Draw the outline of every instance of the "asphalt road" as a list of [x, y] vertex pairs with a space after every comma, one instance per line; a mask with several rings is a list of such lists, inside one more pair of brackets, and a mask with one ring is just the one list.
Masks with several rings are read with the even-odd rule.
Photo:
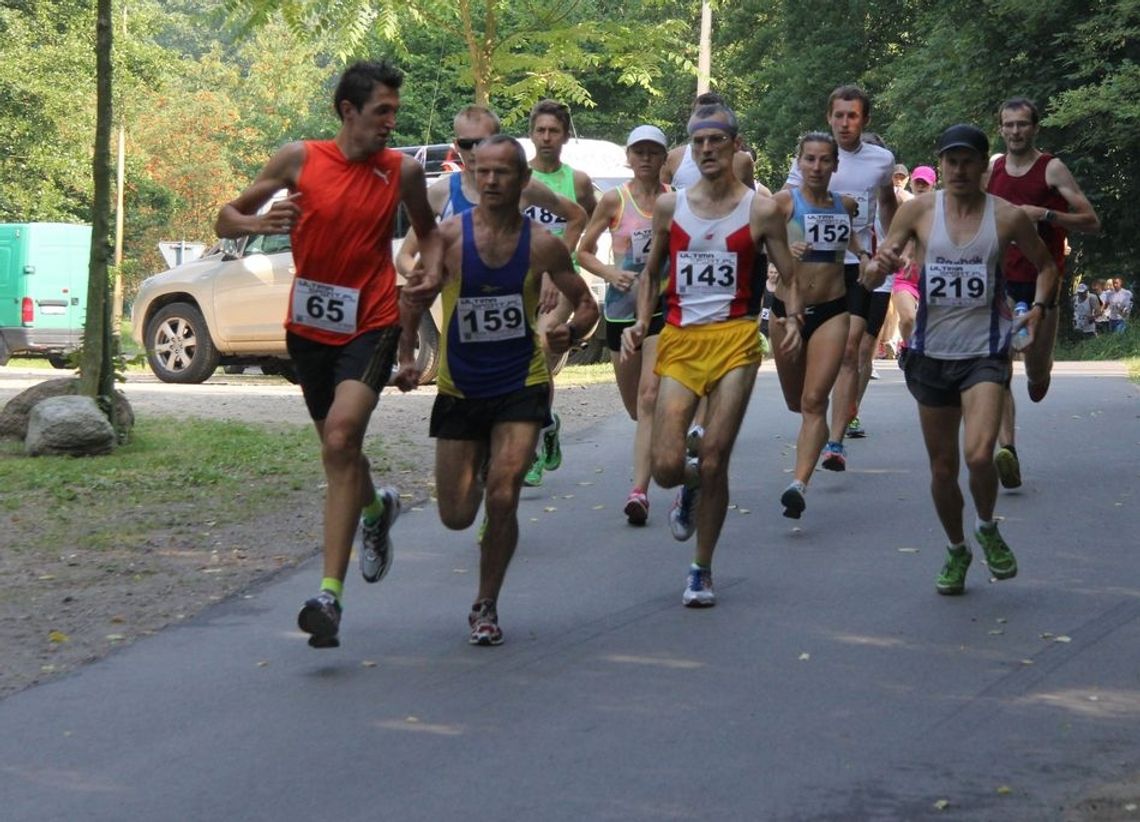
[[[317, 563], [70, 675], [0, 702], [0, 817], [6, 820], [656, 820], [706, 818], [751, 820], [898, 819], [1038, 820], [1136, 817], [1140, 793], [1140, 584], [1136, 556], [1140, 392], [1114, 367], [1059, 366], [1047, 402], [1031, 407], [1018, 380], [1024, 488], [999, 498], [1004, 533], [1020, 559], [1017, 579], [993, 584], [976, 560], [964, 596], [946, 599], [933, 591], [944, 541], [933, 512], [914, 405], [893, 369], [871, 386], [862, 416], [871, 436], [850, 444], [848, 473], [818, 473], [799, 523], [782, 518], [777, 496], [788, 481], [798, 420], [782, 407], [771, 366], [764, 366], [732, 464], [732, 500], [715, 568], [719, 605], [705, 612], [682, 609], [679, 599], [691, 548], [672, 541], [665, 524], [669, 496], [656, 488], [649, 527], [633, 530], [619, 513], [627, 487], [628, 421], [614, 416], [565, 444], [565, 465], [523, 496], [520, 547], [499, 606], [507, 644], [491, 649], [467, 646], [465, 614], [474, 594], [477, 554], [473, 534], [445, 532], [431, 509], [405, 512], [394, 532], [398, 552], [392, 574], [377, 587], [349, 578], [341, 649], [312, 651], [294, 627], [296, 611], [317, 583]], [[1123, 816], [1096, 817], [1092, 809], [1106, 795]]]

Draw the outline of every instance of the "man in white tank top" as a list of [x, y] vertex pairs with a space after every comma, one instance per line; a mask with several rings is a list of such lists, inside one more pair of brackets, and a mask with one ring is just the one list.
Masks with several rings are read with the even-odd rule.
[[[981, 188], [989, 154], [988, 138], [974, 126], [961, 124], [949, 127], [937, 141], [944, 190], [918, 196], [900, 206], [887, 236], [860, 281], [872, 290], [900, 265], [902, 250], [912, 238], [916, 244], [915, 257], [921, 264], [917, 318], [905, 366], [907, 386], [918, 403], [920, 421], [931, 465], [934, 507], [949, 541], [948, 556], [935, 584], [939, 594], [962, 594], [972, 555], [963, 530], [964, 501], [959, 484], [959, 429], [964, 427], [964, 456], [977, 519], [974, 535], [983, 550], [991, 576], [1008, 580], [1018, 572], [1014, 555], [999, 533], [994, 516], [999, 481], [992, 457], [1001, 418], [1003, 391], [1011, 376], [1008, 355], [1011, 332], [1024, 323], [1033, 338], [1058, 280], [1058, 270], [1027, 214]], [[999, 262], [1013, 241], [1039, 271], [1033, 307], [1022, 319], [1012, 321]]]
[[[707, 607], [715, 604], [710, 565], [727, 510], [729, 457], [749, 400], [760, 361], [758, 317], [767, 274], [765, 247], [788, 284], [792, 282], [792, 264], [783, 216], [772, 198], [753, 192], [735, 177], [732, 167], [737, 124], [734, 112], [719, 103], [696, 108], [687, 126], [701, 174], [700, 182], [679, 192], [663, 194], [655, 201], [650, 250], [640, 281], [636, 321], [622, 333], [623, 356], [637, 352], [657, 308], [662, 265], [669, 254], [669, 275], [664, 292], [666, 323], [659, 337], [655, 372], [661, 377], [654, 417], [651, 462], [653, 479], [664, 488], [683, 486], [669, 519], [674, 538], [687, 541], [696, 531], [697, 547], [681, 602], [688, 607]], [[701, 398], [709, 397], [704, 436], [696, 459], [686, 459], [686, 434]], [[792, 289], [794, 306], [788, 306], [786, 349], [798, 350], [801, 312], [797, 290]]]
[[[696, 184], [701, 178], [700, 168], [695, 160], [691, 142], [670, 149], [661, 172], [661, 181], [679, 190]], [[756, 183], [754, 161], [751, 155], [741, 147], [737, 137], [732, 167], [734, 175], [745, 185], [752, 189], [770, 193], [765, 187]], [[707, 92], [697, 96], [693, 109], [703, 105], [727, 105], [722, 96], [714, 92]]]

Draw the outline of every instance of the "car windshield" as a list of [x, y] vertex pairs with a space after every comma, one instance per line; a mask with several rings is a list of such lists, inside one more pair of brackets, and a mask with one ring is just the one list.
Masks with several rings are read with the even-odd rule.
[[244, 249], [244, 256], [255, 254], [273, 254], [291, 251], [291, 237], [287, 234], [276, 234], [274, 235], [256, 235], [250, 238]]

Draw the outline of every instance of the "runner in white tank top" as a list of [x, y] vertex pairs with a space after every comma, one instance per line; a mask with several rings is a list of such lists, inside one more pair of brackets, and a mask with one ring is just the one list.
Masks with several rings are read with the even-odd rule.
[[[959, 484], [959, 428], [964, 428], [962, 452], [969, 472], [969, 485], [977, 517], [974, 535], [983, 550], [991, 576], [1004, 580], [1017, 575], [1017, 562], [998, 530], [994, 515], [999, 480], [992, 457], [1000, 422], [1003, 393], [1010, 371], [1008, 349], [1011, 327], [1025, 323], [1033, 340], [1058, 279], [1057, 268], [1026, 213], [1000, 198], [985, 194], [981, 185], [990, 152], [987, 136], [974, 126], [962, 124], [948, 128], [939, 139], [938, 147], [944, 190], [921, 195], [901, 206], [882, 245], [860, 281], [871, 290], [899, 266], [903, 248], [914, 239], [917, 259], [922, 262], [916, 327], [905, 364], [907, 387], [918, 402], [920, 424], [930, 460], [935, 508], [949, 541], [947, 558], [935, 583], [940, 594], [962, 594], [972, 556], [964, 534], [962, 493]], [[1012, 241], [1039, 270], [1034, 306], [1024, 319], [1012, 324], [998, 261]]]

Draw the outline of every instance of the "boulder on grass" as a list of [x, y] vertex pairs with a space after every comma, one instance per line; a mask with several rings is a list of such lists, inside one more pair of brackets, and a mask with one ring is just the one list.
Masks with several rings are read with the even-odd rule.
[[28, 419], [28, 428], [25, 440], [25, 451], [29, 456], [56, 455], [87, 456], [111, 453], [115, 444], [115, 432], [109, 421], [93, 398], [85, 396], [59, 396], [42, 400], [33, 407]]
[[[11, 399], [0, 412], [0, 438], [26, 439], [29, 415], [33, 407], [44, 399], [51, 397], [78, 395], [79, 387], [79, 379], [67, 377], [49, 380], [30, 387]], [[121, 391], [115, 390], [113, 394], [113, 413], [116, 423], [115, 428], [122, 432], [124, 439], [134, 423], [134, 415], [130, 403]]]

